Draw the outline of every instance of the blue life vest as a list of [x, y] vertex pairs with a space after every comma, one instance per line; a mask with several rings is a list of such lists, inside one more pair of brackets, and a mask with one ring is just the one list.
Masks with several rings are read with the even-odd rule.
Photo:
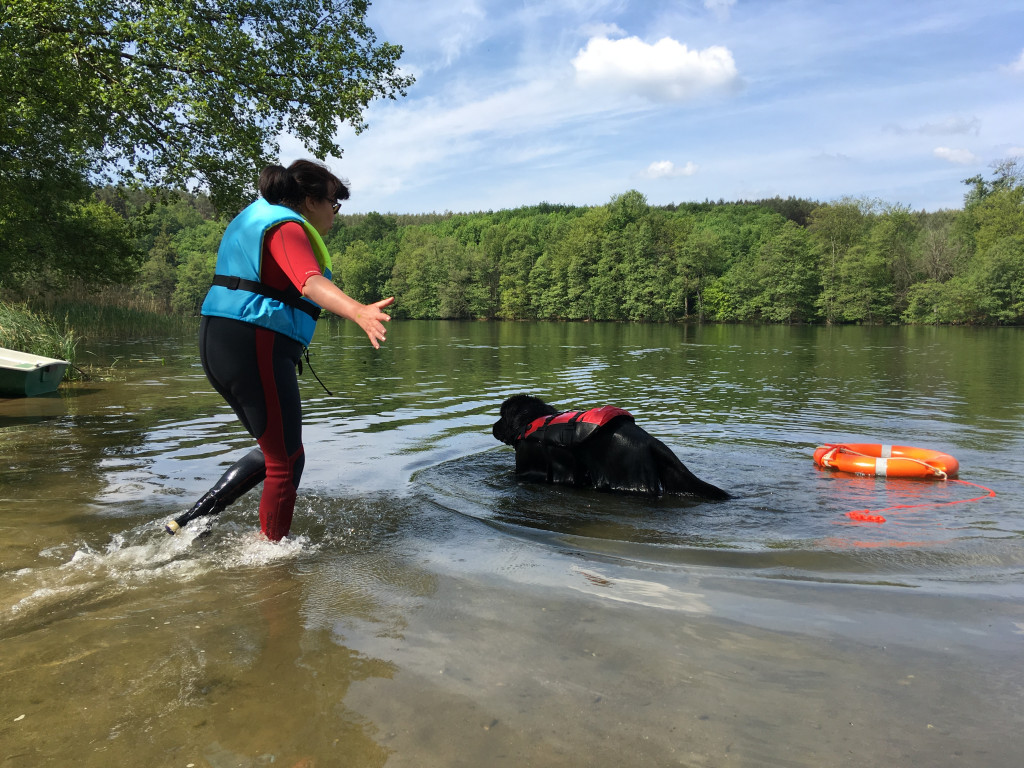
[[272, 204], [260, 198], [242, 210], [229, 224], [219, 246], [214, 281], [202, 305], [201, 314], [240, 320], [281, 333], [307, 346], [312, 339], [319, 310], [315, 303], [302, 297], [298, 291], [275, 291], [259, 281], [265, 234], [273, 227], [287, 221], [295, 221], [303, 226], [324, 276], [331, 279], [331, 258], [319, 234], [300, 214], [286, 207]]

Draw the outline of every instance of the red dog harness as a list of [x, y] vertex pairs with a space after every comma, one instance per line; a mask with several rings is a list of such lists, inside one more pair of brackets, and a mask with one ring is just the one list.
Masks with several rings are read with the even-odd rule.
[[[633, 421], [633, 416], [626, 410], [612, 406], [603, 406], [585, 411], [568, 411], [538, 418], [531, 422], [516, 439], [517, 442], [530, 437], [535, 440], [552, 440], [556, 442], [580, 442], [613, 419], [621, 416]], [[551, 430], [547, 428], [559, 425], [568, 425], [570, 429]]]

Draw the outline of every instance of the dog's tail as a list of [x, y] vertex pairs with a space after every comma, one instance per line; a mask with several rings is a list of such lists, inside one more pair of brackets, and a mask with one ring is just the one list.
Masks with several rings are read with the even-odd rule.
[[664, 488], [666, 493], [684, 493], [710, 500], [726, 500], [732, 498], [730, 494], [724, 490], [695, 476], [669, 448], [663, 443], [657, 440], [653, 449], [660, 465]]

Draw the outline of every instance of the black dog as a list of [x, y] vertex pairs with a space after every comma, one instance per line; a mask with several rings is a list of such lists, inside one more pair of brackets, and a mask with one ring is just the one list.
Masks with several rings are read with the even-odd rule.
[[667, 446], [635, 424], [632, 415], [621, 409], [607, 406], [586, 411], [559, 412], [539, 398], [521, 393], [509, 398], [501, 406], [499, 419], [492, 427], [494, 438], [516, 448], [516, 476], [523, 479], [594, 488], [603, 491], [614, 491], [659, 496], [665, 493], [689, 494], [708, 499], [723, 500], [731, 497], [727, 492], [698, 478], [692, 474]]

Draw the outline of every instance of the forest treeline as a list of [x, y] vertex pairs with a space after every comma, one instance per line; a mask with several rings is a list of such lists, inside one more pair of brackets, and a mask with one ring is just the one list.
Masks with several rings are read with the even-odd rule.
[[[903, 206], [852, 198], [822, 204], [797, 198], [652, 206], [639, 191], [629, 190], [596, 207], [542, 204], [510, 210], [406, 216], [390, 214], [340, 215], [325, 240], [334, 260], [334, 280], [352, 297], [365, 302], [395, 294], [394, 316], [401, 318], [465, 318], [594, 321], [698, 321], [778, 323], [916, 323], [1011, 325], [1024, 323], [1024, 179], [1015, 160], [998, 165], [992, 178], [968, 178], [963, 209], [917, 213]], [[131, 292], [149, 297], [168, 312], [195, 314], [210, 284], [218, 243], [226, 223], [204, 197], [175, 192], [157, 206], [141, 193], [105, 188], [97, 192], [97, 204], [116, 212], [133, 239], [134, 262], [115, 271], [122, 279], [131, 271]]]

